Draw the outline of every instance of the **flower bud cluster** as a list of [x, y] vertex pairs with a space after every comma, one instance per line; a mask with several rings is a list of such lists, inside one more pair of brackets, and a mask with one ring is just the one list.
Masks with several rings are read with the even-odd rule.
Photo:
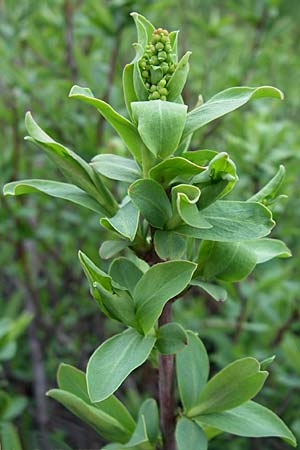
[[159, 28], [154, 31], [150, 42], [146, 47], [144, 55], [139, 62], [139, 66], [144, 84], [149, 93], [148, 100], [166, 100], [169, 92], [167, 86], [168, 83], [176, 68], [176, 64], [174, 61], [174, 55], [172, 52], [172, 48], [168, 31], [161, 28]]

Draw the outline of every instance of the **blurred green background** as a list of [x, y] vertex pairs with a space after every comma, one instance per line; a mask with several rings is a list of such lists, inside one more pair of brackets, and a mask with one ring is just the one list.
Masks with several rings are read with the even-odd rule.
[[[300, 340], [299, 305], [300, 201], [299, 197], [300, 145], [299, 75], [300, 5], [298, 0], [161, 0], [157, 1], [95, 0], [1, 0], [0, 5], [0, 59], [1, 183], [24, 178], [62, 179], [46, 156], [24, 141], [24, 114], [29, 109], [45, 131], [89, 160], [97, 153], [106, 152], [126, 154], [126, 149], [112, 130], [92, 108], [68, 99], [68, 93], [73, 84], [90, 87], [96, 96], [110, 102], [119, 111], [126, 115], [121, 86], [122, 67], [134, 57], [135, 28], [129, 12], [138, 11], [150, 19], [155, 25], [170, 29], [180, 29], [180, 51], [192, 50], [191, 69], [184, 95], [185, 103], [193, 107], [201, 93], [204, 100], [227, 87], [242, 85], [255, 86], [271, 84], [285, 91], [285, 101], [259, 100], [205, 127], [193, 137], [192, 149], [208, 148], [228, 152], [237, 164], [240, 181], [231, 196], [245, 200], [272, 177], [282, 162], [288, 173], [281, 193], [288, 195], [272, 207], [278, 225], [271, 235], [285, 241], [294, 254], [293, 258], [268, 263], [256, 270], [250, 279], [229, 287], [230, 295], [226, 303], [219, 304], [199, 295], [176, 303], [175, 313], [185, 325], [200, 333], [210, 353], [213, 372], [235, 358], [248, 355], [262, 359], [276, 354], [268, 381], [259, 400], [282, 416], [300, 440]], [[84, 369], [89, 355], [99, 343], [118, 329], [118, 325], [105, 320], [92, 300], [77, 258], [77, 250], [81, 249], [101, 265], [98, 250], [103, 237], [97, 215], [80, 208], [38, 195], [15, 199], [1, 197], [0, 226], [1, 249], [0, 318], [0, 426], [3, 430], [15, 423], [24, 449], [57, 450], [99, 449], [102, 445], [96, 435], [55, 402], [45, 397], [45, 390], [54, 386], [57, 366], [63, 360]], [[156, 370], [147, 365], [129, 378], [119, 393], [134, 414], [142, 397], [157, 395]], [[223, 434], [212, 442], [210, 449], [238, 450], [287, 449], [287, 445], [275, 439], [243, 439]]]

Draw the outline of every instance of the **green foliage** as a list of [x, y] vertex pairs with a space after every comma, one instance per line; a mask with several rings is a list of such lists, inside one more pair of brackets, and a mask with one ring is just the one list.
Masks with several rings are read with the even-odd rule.
[[[112, 395], [129, 373], [148, 359], [154, 366], [175, 353], [178, 389], [183, 411], [175, 393], [177, 421], [176, 436], [178, 450], [190, 448], [220, 448], [235, 450], [246, 447], [245, 440], [217, 437], [223, 431], [239, 436], [254, 437], [278, 436], [295, 446], [295, 438], [279, 418], [261, 405], [247, 401], [258, 392], [266, 376], [264, 369], [269, 355], [276, 352], [278, 359], [272, 370], [272, 381], [259, 396], [276, 411], [287, 389], [299, 390], [297, 378], [289, 375], [298, 370], [298, 328], [297, 286], [287, 278], [297, 268], [292, 260], [283, 266], [272, 259], [290, 256], [290, 250], [279, 238], [283, 238], [295, 253], [298, 236], [293, 216], [297, 214], [294, 182], [296, 129], [286, 123], [284, 115], [293, 114], [292, 77], [285, 83], [276, 65], [270, 36], [280, 32], [280, 45], [289, 46], [288, 17], [281, 2], [253, 10], [245, 3], [223, 9], [214, 2], [206, 5], [200, 15], [191, 1], [184, 12], [173, 2], [160, 2], [148, 14], [170, 23], [168, 16], [188, 24], [183, 41], [193, 38], [193, 65], [189, 66], [190, 51], [180, 59], [181, 48], [177, 32], [152, 34], [155, 29], [143, 16], [133, 12], [138, 34], [135, 59], [124, 68], [123, 87], [129, 120], [121, 102], [118, 60], [111, 73], [107, 59], [111, 53], [128, 60], [127, 13], [135, 3], [114, 1], [104, 5], [89, 0], [88, 5], [68, 7], [65, 1], [63, 10], [74, 18], [76, 47], [70, 50], [70, 31], [66, 32], [66, 54], [74, 52], [71, 64], [62, 64], [60, 29], [64, 29], [58, 2], [38, 6], [33, 14], [26, 2], [1, 31], [7, 37], [13, 35], [10, 21], [16, 20], [21, 46], [16, 53], [9, 38], [1, 46], [5, 70], [11, 54], [21, 54], [21, 64], [36, 65], [27, 78], [21, 67], [7, 72], [18, 90], [7, 88], [13, 98], [5, 101], [3, 136], [8, 141], [24, 133], [18, 120], [32, 97], [32, 109], [43, 111], [41, 118], [47, 134], [27, 115], [26, 123], [30, 139], [43, 149], [67, 179], [68, 183], [38, 178], [58, 178], [38, 154], [21, 155], [22, 163], [10, 164], [20, 158], [18, 147], [3, 154], [5, 179], [9, 182], [4, 189], [6, 196], [39, 192], [84, 206], [87, 210], [60, 209], [40, 199], [25, 198], [15, 205], [9, 200], [11, 217], [16, 217], [12, 228], [3, 221], [5, 261], [12, 260], [11, 243], [22, 255], [22, 245], [32, 250], [32, 238], [35, 234], [40, 241], [26, 269], [26, 256], [6, 269], [4, 294], [23, 284], [20, 298], [31, 295], [38, 307], [34, 321], [45, 352], [45, 369], [51, 380], [58, 359], [66, 358], [83, 367], [93, 349], [103, 342], [88, 362], [87, 383], [84, 373], [67, 365], [59, 368], [58, 387], [48, 393], [98, 431], [98, 448], [102, 437], [113, 442], [106, 449], [131, 448], [149, 450], [164, 445], [164, 426], [159, 430], [157, 405], [151, 398], [142, 403], [144, 395], [153, 396], [153, 382], [146, 381], [141, 389], [140, 376], [153, 378], [150, 367], [140, 368], [118, 392], [137, 420], [133, 420], [126, 407]], [[283, 98], [282, 93], [273, 87], [221, 89], [231, 84], [257, 85], [269, 75], [271, 82], [286, 87], [289, 106], [280, 113], [272, 102], [272, 118], [257, 97]], [[98, 119], [84, 106], [66, 107], [61, 95], [70, 88], [69, 70], [73, 71], [74, 55], [77, 66], [73, 81], [100, 90], [103, 100], [95, 99], [91, 90], [74, 85], [69, 95], [97, 107], [101, 115]], [[73, 258], [78, 240], [92, 260], [80, 251], [80, 261], [88, 279], [91, 293], [102, 312], [100, 316], [92, 303], [79, 308], [78, 299], [84, 297], [85, 287]], [[26, 345], [17, 352], [19, 358], [11, 370], [26, 383], [36, 375], [26, 370], [28, 351]], [[13, 395], [14, 403], [3, 395], [7, 422], [15, 419], [25, 406], [24, 399]], [[64, 437], [78, 447], [67, 426], [60, 433], [55, 423], [52, 446], [65, 448]], [[296, 397], [292, 395], [283, 415], [297, 432]], [[2, 426], [2, 447], [19, 446], [14, 427], [9, 423], [5, 436]], [[161, 314], [173, 302], [176, 322], [163, 324]], [[34, 433], [25, 432], [22, 440], [27, 448], [39, 448]], [[81, 156], [49, 137], [47, 129], [52, 129], [60, 141], [78, 147]], [[203, 343], [189, 328], [198, 330], [209, 352], [213, 375], [208, 383], [208, 357]], [[222, 90], [207, 101], [199, 100], [193, 110], [199, 87], [209, 94]], [[243, 75], [247, 52], [260, 63]], [[250, 109], [220, 121], [224, 115], [251, 101]], [[31, 37], [24, 24], [23, 14], [43, 39]], [[286, 224], [281, 220], [272, 239], [266, 237], [284, 210], [286, 214]], [[29, 407], [19, 428], [34, 427]], [[46, 254], [56, 259], [41, 269], [37, 263]], [[291, 194], [286, 207], [278, 190], [283, 186]], [[101, 263], [96, 265], [95, 234], [99, 237]], [[17, 351], [14, 343], [4, 348], [4, 357]], [[278, 50], [276, 57], [282, 61], [290, 52]], [[270, 42], [260, 49], [260, 32]], [[253, 273], [248, 283], [231, 284]], [[117, 35], [116, 53], [107, 51]], [[147, 77], [143, 76], [143, 62], [151, 65]], [[288, 166], [286, 180], [283, 166], [274, 174], [282, 161]], [[191, 72], [188, 89], [182, 93], [190, 68]], [[249, 48], [252, 30], [255, 34], [253, 49]], [[33, 179], [10, 182], [25, 175]], [[52, 402], [54, 417], [61, 412]], [[105, 90], [105, 74], [111, 77]], [[100, 41], [106, 51], [98, 53]], [[102, 127], [104, 117], [111, 127]], [[257, 358], [242, 358], [247, 353]], [[59, 63], [65, 74], [59, 75]], [[275, 68], [270, 75], [270, 61]], [[243, 303], [239, 311], [239, 297]], [[211, 297], [220, 303], [211, 303]]]

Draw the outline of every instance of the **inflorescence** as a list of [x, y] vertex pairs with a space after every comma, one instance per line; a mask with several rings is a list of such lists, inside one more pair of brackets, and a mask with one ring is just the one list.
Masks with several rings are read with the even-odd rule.
[[175, 56], [172, 52], [172, 48], [168, 31], [158, 27], [152, 34], [151, 42], [147, 44], [145, 52], [139, 63], [141, 73], [144, 84], [149, 93], [148, 100], [158, 100], [158, 99], [166, 101], [169, 92], [168, 91], [167, 85], [173, 74], [176, 68], [176, 63], [174, 62]]

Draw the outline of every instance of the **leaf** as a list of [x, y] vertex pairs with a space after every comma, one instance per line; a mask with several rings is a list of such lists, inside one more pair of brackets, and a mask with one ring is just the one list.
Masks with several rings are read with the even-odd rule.
[[182, 141], [189, 135], [208, 123], [242, 106], [252, 99], [266, 97], [271, 97], [283, 100], [283, 93], [276, 88], [269, 86], [256, 87], [258, 88], [246, 87], [235, 87], [224, 90], [212, 97], [210, 100], [188, 113], [186, 123], [182, 137]]
[[194, 419], [201, 424], [205, 424], [239, 436], [250, 437], [279, 437], [285, 440], [294, 447], [296, 447], [296, 439], [292, 433], [280, 418], [267, 408], [252, 401], [248, 401], [242, 405], [228, 411], [217, 413], [200, 415]]
[[125, 448], [139, 448], [139, 446], [148, 450], [149, 448], [149, 450], [153, 447], [146, 444], [149, 443], [144, 415], [141, 415], [138, 420], [136, 428], [130, 439], [124, 447]]
[[276, 357], [276, 355], [272, 355], [272, 356], [267, 358], [260, 362], [260, 364], [261, 370], [265, 370], [272, 364]]
[[150, 40], [155, 29], [155, 28], [149, 20], [148, 20], [142, 15], [136, 12], [129, 13], [133, 18], [135, 22], [136, 27], [138, 36], [138, 43], [144, 47], [146, 46], [146, 45]]
[[235, 361], [227, 366], [210, 379], [202, 391], [197, 405], [188, 410], [189, 417], [194, 417], [200, 414], [209, 414], [231, 409], [253, 398], [261, 389], [268, 375], [268, 372], [260, 371], [260, 364], [255, 358], [247, 357]]
[[158, 333], [157, 337], [156, 346], [160, 353], [165, 354], [174, 354], [184, 349], [184, 348], [188, 343], [188, 337], [186, 332], [180, 324], [171, 322], [162, 326], [158, 329]]
[[176, 441], [178, 450], [207, 450], [208, 444], [206, 436], [200, 425], [198, 425], [191, 420], [185, 417], [181, 417], [178, 421], [176, 427]]
[[256, 264], [260, 264], [268, 261], [276, 257], [282, 258], [286, 258], [291, 256], [291, 252], [284, 242], [275, 239], [266, 238], [262, 239], [246, 242], [245, 243], [248, 247], [252, 249], [256, 256]]
[[59, 169], [67, 179], [93, 197], [110, 214], [115, 212], [117, 206], [113, 197], [87, 162], [81, 158], [75, 153], [62, 145], [56, 142], [39, 127], [32, 117], [30, 112], [27, 112], [25, 119], [25, 125], [30, 137], [24, 138], [40, 146], [44, 150], [53, 162], [57, 165]]
[[184, 410], [189, 410], [198, 404], [200, 394], [207, 381], [209, 372], [209, 359], [205, 348], [198, 335], [191, 331], [187, 331], [188, 339], [188, 345], [180, 352], [176, 354], [176, 369], [177, 383], [180, 397]]
[[135, 161], [131, 159], [116, 155], [112, 154], [101, 154], [94, 157], [90, 163], [96, 172], [110, 179], [128, 182], [131, 183], [137, 179], [141, 177], [141, 172], [139, 167]]
[[159, 263], [151, 267], [142, 277], [136, 285], [133, 295], [136, 306], [137, 319], [141, 326], [145, 334], [149, 332], [160, 315], [166, 302], [183, 291], [191, 279], [197, 265], [188, 261], [167, 261], [169, 262]]
[[213, 227], [209, 229], [199, 229], [185, 225], [177, 227], [175, 231], [181, 234], [199, 239], [203, 239], [217, 241], [239, 241], [259, 238], [269, 234], [274, 225], [271, 212], [265, 207], [258, 203], [251, 202], [227, 201], [219, 200], [200, 212], [202, 217], [208, 221]]
[[110, 105], [103, 101], [94, 97], [92, 92], [89, 88], [85, 88], [75, 85], [72, 88], [69, 94], [69, 98], [76, 98], [84, 101], [97, 108], [100, 113], [110, 124], [116, 131], [133, 156], [137, 161], [141, 162], [141, 148], [143, 144], [135, 126], [127, 119], [115, 111]]
[[24, 410], [27, 405], [27, 398], [23, 396], [18, 396], [16, 397], [10, 398], [10, 400], [7, 406], [3, 415], [1, 414], [2, 415], [1, 420], [7, 421], [11, 421], [16, 419]]
[[180, 96], [186, 82], [188, 76], [189, 70], [189, 57], [193, 53], [189, 51], [185, 53], [185, 54], [178, 63], [174, 72], [172, 76], [167, 85], [167, 88], [169, 92], [167, 98], [169, 102], [175, 101]]
[[157, 230], [154, 235], [154, 244], [155, 250], [157, 254], [161, 259], [166, 260], [170, 259], [171, 260], [177, 259], [182, 257], [186, 250], [186, 241], [183, 237], [172, 231], [167, 231]]
[[164, 186], [168, 186], [171, 181], [178, 177], [180, 180], [187, 181], [193, 176], [201, 172], [206, 169], [206, 168], [199, 165], [186, 159], [185, 159], [185, 153], [183, 157], [172, 157], [165, 160], [159, 163], [150, 169], [149, 174], [151, 178], [157, 181]]
[[138, 131], [146, 147], [157, 157], [164, 159], [171, 155], [176, 149], [180, 141], [186, 118], [187, 106], [181, 104], [158, 100], [152, 100], [154, 101], [142, 102], [134, 102], [131, 104], [132, 110], [138, 126]]
[[145, 450], [149, 450], [153, 449], [153, 446], [149, 444], [155, 444], [158, 438], [159, 434], [159, 421], [158, 410], [157, 405], [154, 399], [148, 399], [144, 401], [139, 410], [138, 417], [136, 428], [131, 438], [125, 447], [130, 448], [141, 445], [141, 447], [136, 447]]
[[172, 214], [171, 205], [167, 196], [160, 184], [153, 180], [147, 179], [140, 179], [133, 183], [129, 188], [128, 193], [132, 201], [138, 208], [145, 219], [154, 227], [162, 229]]
[[254, 270], [256, 263], [256, 256], [251, 246], [247, 245], [242, 242], [224, 242], [202, 241], [200, 248], [198, 259], [198, 273], [203, 276], [207, 280], [211, 280], [216, 278], [225, 281], [232, 282], [239, 281], [246, 277]]
[[0, 423], [0, 435], [1, 449], [4, 450], [22, 450], [22, 448], [20, 440], [16, 429], [13, 424], [12, 424], [8, 422], [2, 422], [4, 423]]
[[67, 200], [89, 209], [102, 215], [106, 215], [107, 211], [93, 198], [81, 189], [74, 185], [66, 183], [48, 180], [31, 179], [33, 180], [25, 180], [8, 183], [4, 187], [3, 191], [4, 195], [21, 195], [34, 192], [39, 192], [51, 196]]
[[78, 397], [86, 403], [98, 409], [111, 416], [119, 422], [130, 435], [133, 431], [136, 424], [128, 410], [118, 398], [112, 395], [102, 402], [92, 404], [88, 395], [86, 377], [84, 372], [68, 364], [60, 364], [57, 375], [57, 380], [59, 388], [68, 392]]
[[99, 250], [99, 254], [102, 259], [106, 260], [111, 258], [126, 248], [129, 244], [129, 242], [124, 240], [105, 240], [101, 245]]
[[191, 280], [190, 285], [199, 287], [205, 291], [207, 293], [214, 299], [217, 301], [223, 302], [226, 301], [227, 297], [227, 291], [222, 287], [221, 286], [205, 282], [196, 278], [195, 278]]
[[273, 178], [259, 191], [251, 197], [248, 201], [263, 202], [271, 200], [275, 198], [278, 191], [282, 185], [285, 175], [285, 169], [283, 165], [280, 165], [279, 169]]
[[52, 389], [46, 394], [60, 403], [75, 415], [79, 417], [83, 421], [88, 424], [107, 440], [116, 440], [125, 443], [130, 435], [128, 432], [118, 421], [108, 414], [93, 406], [92, 406], [73, 394], [64, 390], [58, 389]]
[[100, 220], [101, 225], [108, 229], [116, 232], [127, 239], [133, 241], [135, 237], [137, 231], [139, 219], [139, 212], [135, 205], [130, 201], [129, 201], [122, 206], [113, 217], [109, 218], [105, 217]]
[[137, 283], [141, 277], [142, 277], [143, 273], [133, 262], [128, 259], [124, 257], [116, 258], [112, 263], [110, 267], [109, 272], [114, 282], [128, 290], [132, 294]]
[[132, 117], [131, 103], [137, 101], [138, 101], [134, 88], [133, 78], [134, 76], [134, 64], [132, 63], [130, 64], [126, 64], [123, 71], [123, 75], [122, 80], [123, 84], [123, 88], [125, 103], [130, 117]]
[[[188, 225], [196, 228], [203, 229], [208, 229], [213, 227], [203, 216], [198, 210], [197, 203], [201, 194], [200, 189], [195, 186], [191, 185], [182, 185], [184, 184], [173, 187], [172, 192], [172, 201], [173, 205], [176, 203], [177, 212], [182, 221]], [[168, 225], [169, 227], [174, 228], [171, 220]], [[176, 218], [175, 221], [176, 224]]]
[[94, 283], [97, 282], [101, 284], [107, 291], [112, 291], [111, 278], [109, 275], [97, 267], [91, 259], [80, 250], [78, 253], [79, 260], [90, 285], [91, 293], [94, 297], [95, 294]]
[[94, 352], [89, 360], [87, 368], [87, 382], [89, 395], [92, 402], [98, 402], [105, 399], [115, 392], [127, 376], [135, 369], [145, 362], [149, 355], [155, 343], [155, 337], [151, 336], [143, 336], [133, 329], [127, 329], [122, 333], [114, 336], [106, 341]]

